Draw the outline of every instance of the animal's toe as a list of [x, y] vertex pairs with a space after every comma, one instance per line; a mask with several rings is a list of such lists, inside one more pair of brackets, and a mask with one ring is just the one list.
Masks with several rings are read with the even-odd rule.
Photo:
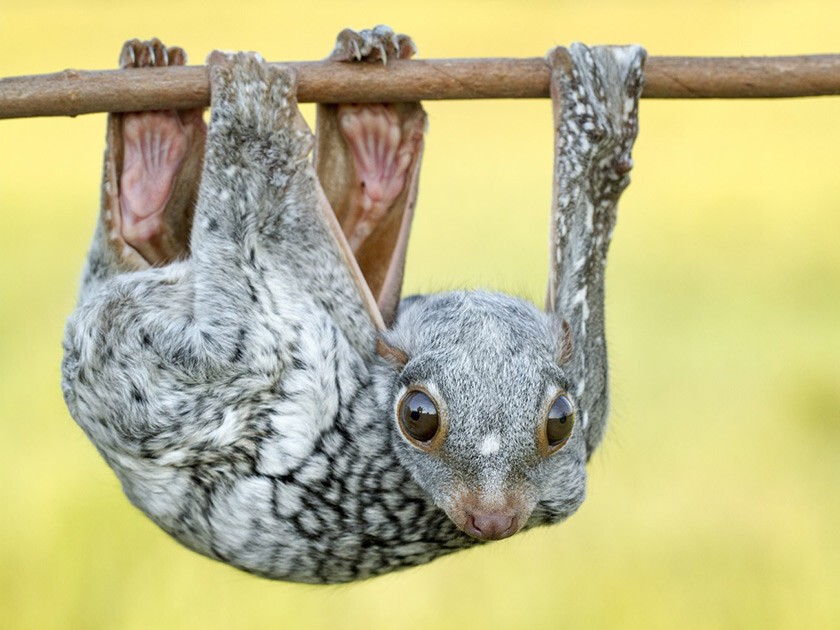
[[371, 29], [364, 29], [360, 31], [355, 31], [351, 29], [344, 29], [337, 37], [335, 48], [329, 58], [333, 60], [344, 61], [386, 62], [391, 59], [407, 59], [416, 53], [416, 48], [411, 38], [403, 34], [396, 34], [389, 26], [379, 25]]
[[120, 52], [119, 64], [122, 69], [131, 68], [154, 67], [164, 67], [172, 65], [183, 65], [186, 61], [186, 55], [181, 47], [173, 47], [167, 48], [157, 37], [150, 40], [131, 39], [125, 42]]

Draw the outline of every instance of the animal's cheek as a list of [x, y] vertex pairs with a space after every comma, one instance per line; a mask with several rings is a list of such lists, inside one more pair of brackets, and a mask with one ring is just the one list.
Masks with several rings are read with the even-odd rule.
[[538, 507], [534, 515], [540, 523], [554, 523], [565, 519], [575, 512], [583, 502], [586, 496], [587, 482], [587, 476], [585, 466], [581, 459], [581, 464], [566, 462], [562, 465], [547, 466], [541, 470], [537, 478], [531, 479], [537, 489]]

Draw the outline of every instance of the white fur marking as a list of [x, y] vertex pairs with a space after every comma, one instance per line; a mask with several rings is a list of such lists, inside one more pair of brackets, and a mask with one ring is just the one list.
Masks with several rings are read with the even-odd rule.
[[589, 311], [588, 306], [586, 301], [587, 297], [587, 288], [588, 287], [584, 286], [576, 293], [573, 299], [573, 305], [582, 305], [582, 310], [583, 320], [586, 321], [589, 315]]
[[498, 434], [493, 433], [486, 436], [479, 446], [478, 449], [479, 453], [484, 456], [489, 456], [498, 452], [500, 445], [500, 438]]

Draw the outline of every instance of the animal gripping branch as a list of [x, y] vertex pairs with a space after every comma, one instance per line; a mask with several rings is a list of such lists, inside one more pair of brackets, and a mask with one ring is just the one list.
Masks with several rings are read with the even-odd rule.
[[[320, 104], [314, 138], [297, 108], [298, 73], [249, 53], [210, 54], [211, 114], [206, 127], [201, 108], [108, 114], [101, 209], [75, 310], [65, 329], [62, 389], [70, 413], [112, 466], [130, 500], [164, 530], [192, 550], [264, 577], [314, 583], [348, 582], [420, 564], [466, 547], [510, 537], [522, 530], [561, 522], [572, 515], [586, 498], [586, 462], [604, 436], [609, 400], [603, 306], [605, 263], [621, 193], [628, 183], [646, 53], [640, 46], [590, 47], [577, 43], [547, 55], [555, 143], [549, 304], [544, 312], [522, 298], [480, 291], [453, 291], [399, 300], [427, 122], [421, 103]], [[381, 68], [380, 58], [407, 59], [416, 50], [411, 39], [382, 25], [361, 31], [342, 30], [330, 58]], [[121, 66], [183, 64], [184, 50], [132, 39], [122, 47]]]
[[[0, 116], [33, 116], [108, 111], [101, 210], [83, 275], [78, 307], [66, 324], [61, 386], [69, 411], [116, 473], [130, 501], [187, 548], [263, 577], [313, 583], [347, 582], [429, 562], [439, 556], [569, 518], [586, 498], [587, 462], [603, 438], [609, 413], [609, 377], [604, 309], [606, 262], [621, 193], [628, 186], [642, 89], [648, 97], [750, 97], [840, 93], [839, 57], [751, 60], [651, 59], [641, 46], [557, 46], [543, 59], [409, 61], [416, 50], [411, 38], [382, 25], [360, 31], [342, 30], [326, 63], [270, 64], [254, 53], [211, 53], [207, 67], [185, 67], [185, 52], [156, 40], [125, 42], [118, 72], [74, 73], [0, 81]], [[548, 302], [544, 311], [518, 297], [480, 291], [453, 291], [400, 299], [427, 121], [420, 99], [551, 97], [554, 146]], [[298, 110], [297, 100], [319, 102], [314, 136]], [[202, 115], [212, 99], [209, 123]]]
[[[331, 61], [289, 63], [298, 73], [298, 102], [342, 103], [407, 102], [426, 100], [520, 98], [548, 98], [550, 70], [543, 58], [504, 59], [500, 58], [476, 59], [394, 60], [386, 64], [353, 64]], [[66, 70], [55, 74], [0, 78], [0, 118], [48, 116], [73, 116], [86, 113], [178, 109], [207, 106], [210, 101], [210, 84], [206, 65], [105, 71]], [[840, 94], [840, 54], [781, 57], [651, 57], [646, 62], [644, 98], [774, 98]]]

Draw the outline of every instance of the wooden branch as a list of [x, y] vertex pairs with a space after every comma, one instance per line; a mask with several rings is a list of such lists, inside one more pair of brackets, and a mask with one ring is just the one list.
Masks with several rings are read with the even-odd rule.
[[[520, 98], [548, 98], [549, 69], [542, 58], [518, 59], [396, 60], [386, 64], [353, 64], [329, 61], [288, 63], [299, 72], [299, 102], [393, 102], [423, 100]], [[0, 79], [0, 118], [44, 116], [72, 116], [85, 113], [130, 111], [207, 106], [210, 100], [208, 74], [205, 65], [104, 71], [84, 71], [70, 70], [54, 74]], [[683, 57], [649, 57], [645, 69], [644, 98], [770, 98], [840, 94], [840, 55], [814, 55], [810, 56], [725, 58]]]

